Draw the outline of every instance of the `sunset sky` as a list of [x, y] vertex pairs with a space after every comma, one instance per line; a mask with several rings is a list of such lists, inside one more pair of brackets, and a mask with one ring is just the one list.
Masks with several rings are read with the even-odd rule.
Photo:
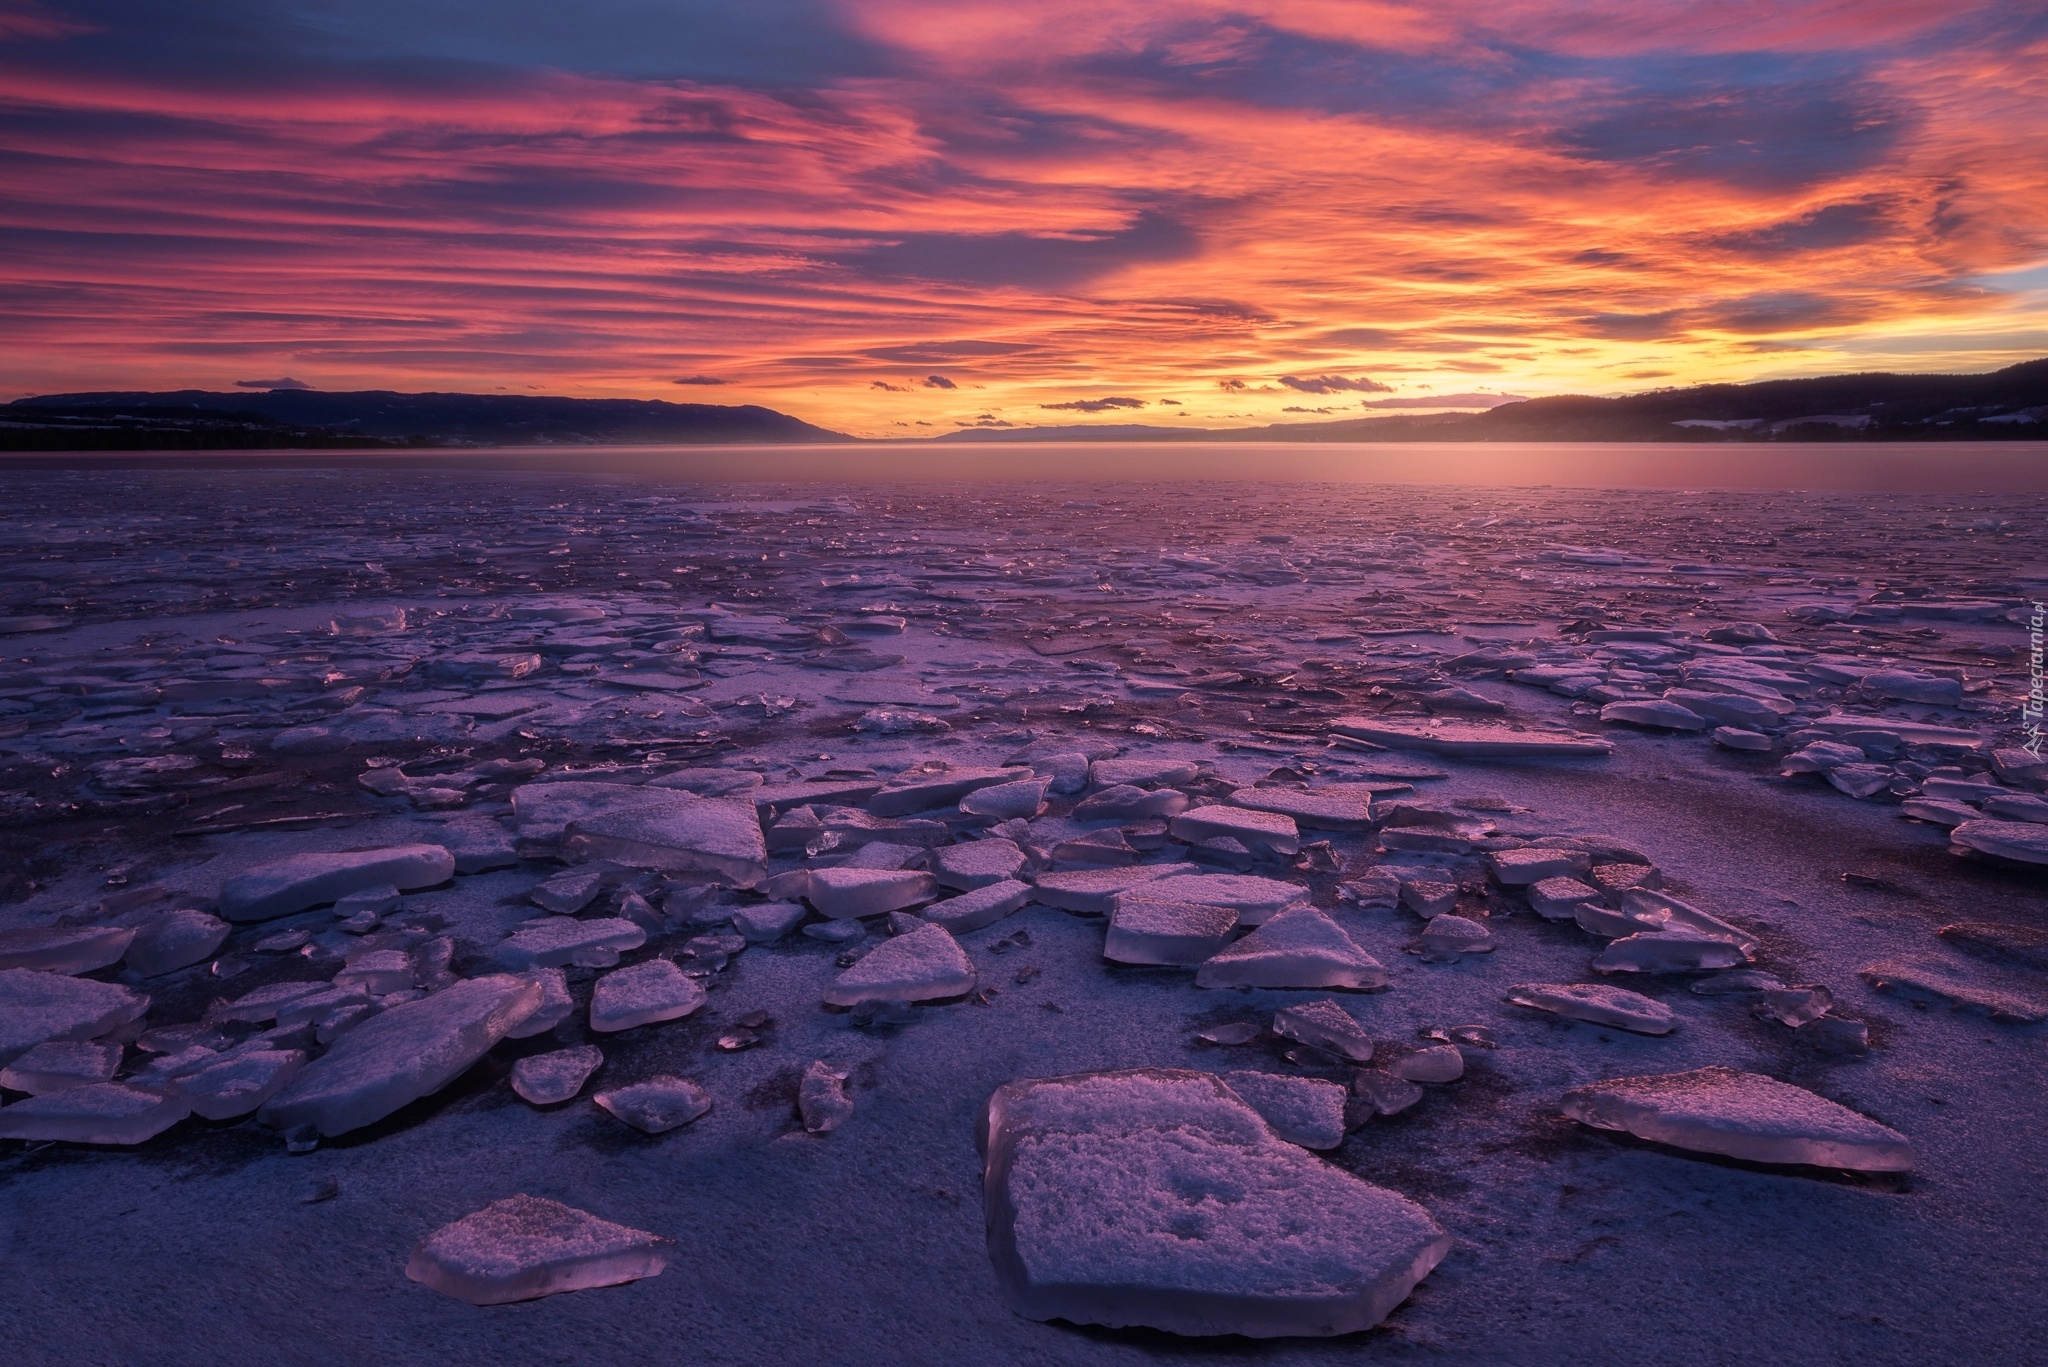
[[655, 0], [0, 0], [0, 397], [86, 389], [256, 386], [287, 378], [322, 388], [459, 389], [762, 404], [859, 435], [931, 435], [974, 423], [1130, 422], [1223, 426], [1409, 411], [1449, 396], [1591, 392], [1853, 370], [1983, 370], [2048, 353], [2048, 3], [2030, 0]]

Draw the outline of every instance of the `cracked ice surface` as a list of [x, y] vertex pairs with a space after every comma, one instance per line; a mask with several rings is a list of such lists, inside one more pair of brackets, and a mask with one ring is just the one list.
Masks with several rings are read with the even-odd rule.
[[[1387, 1321], [1354, 1344], [1270, 1344], [1275, 1363], [1416, 1346], [1447, 1362], [1637, 1360], [1741, 1341], [1791, 1360], [1925, 1361], [1928, 1341], [2024, 1361], [2043, 1326], [1989, 1289], [2041, 1280], [2043, 1126], [2030, 1076], [2048, 933], [2039, 890], [2048, 769], [2022, 748], [2027, 605], [2043, 593], [2042, 501], [1556, 490], [869, 487], [839, 492], [341, 468], [8, 474], [0, 585], [0, 645], [0, 1119], [0, 1172], [18, 1316], [63, 1361], [122, 1360], [121, 1318], [96, 1313], [107, 1278], [146, 1290], [163, 1362], [413, 1360], [428, 1343], [497, 1362], [573, 1341], [655, 1360], [686, 1340], [714, 1360], [979, 1361], [1125, 1363], [1150, 1350], [1006, 1315], [989, 1273], [970, 1116], [995, 1091], [1031, 1079], [1155, 1068], [1221, 1079], [1322, 1169], [1405, 1198], [1459, 1243], [1411, 1299], [1365, 1273]], [[405, 1282], [407, 1249], [512, 1191], [547, 1193], [678, 1242], [692, 1273], [516, 1311], [476, 1312]], [[1913, 1146], [1915, 1173], [1872, 1179], [1715, 1166], [1677, 1146], [1717, 1132], [1799, 1143], [1867, 1122]], [[1667, 1095], [1618, 1117], [1665, 1147], [1619, 1144], [1559, 1115], [1568, 1095], [1718, 1067], [1768, 1081], [1772, 1108], [1693, 1113]], [[1197, 1239], [1181, 1270], [1248, 1288], [1298, 1251], [1259, 1237]], [[1255, 1294], [1178, 1325], [1258, 1332], [1312, 1321]], [[1096, 1192], [1104, 1231], [1146, 1229], [1144, 1165]], [[1084, 1313], [1138, 1320], [1172, 1266], [1136, 1257], [1137, 1279]], [[1672, 1268], [1726, 1295], [1616, 1300], [1644, 1265]], [[1777, 1310], [1785, 1277], [1827, 1269], [1830, 1314]]]

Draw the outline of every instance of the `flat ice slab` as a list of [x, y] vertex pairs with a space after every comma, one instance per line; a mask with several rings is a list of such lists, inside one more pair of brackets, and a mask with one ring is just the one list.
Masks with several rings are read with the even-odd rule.
[[1680, 1148], [1758, 1162], [1806, 1165], [1874, 1172], [1908, 1171], [1915, 1164], [1909, 1140], [1894, 1130], [1802, 1088], [1760, 1075], [1718, 1065], [1682, 1073], [1619, 1078], [1575, 1089], [1563, 1097], [1563, 1114], [1590, 1126], [1624, 1132]]
[[559, 1293], [620, 1284], [658, 1275], [666, 1266], [668, 1239], [606, 1220], [551, 1200], [520, 1194], [494, 1202], [476, 1213], [438, 1229], [417, 1247], [406, 1267], [407, 1277], [443, 1294], [479, 1306], [529, 1300]]
[[276, 918], [335, 901], [353, 892], [386, 884], [408, 891], [438, 885], [454, 875], [454, 856], [441, 845], [413, 844], [360, 852], [299, 854], [266, 863], [226, 881], [219, 898], [222, 915], [231, 922], [250, 922]]
[[1385, 986], [1389, 978], [1385, 967], [1359, 946], [1333, 919], [1313, 907], [1296, 907], [1280, 912], [1247, 936], [1219, 951], [1198, 968], [1195, 985], [1202, 988], [1251, 987], [1286, 989], [1333, 989], [1371, 990]]
[[1453, 1241], [1418, 1204], [1343, 1172], [1284, 1139], [1218, 1076], [1185, 1070], [1141, 1069], [1007, 1083], [991, 1096], [983, 1116], [986, 1221], [991, 1258], [1006, 1299], [1027, 1318], [1121, 1327], [1144, 1326], [1184, 1335], [1327, 1336], [1361, 1331], [1380, 1322], [1444, 1256]]
[[745, 798], [701, 798], [679, 792], [663, 791], [660, 800], [568, 821], [562, 844], [564, 855], [574, 862], [606, 860], [636, 868], [705, 874], [737, 888], [753, 888], [767, 877], [767, 849], [754, 802]]
[[540, 1005], [545, 991], [538, 980], [494, 974], [457, 983], [427, 997], [393, 1007], [345, 1033], [326, 1054], [305, 1067], [281, 1092], [262, 1108], [258, 1118], [278, 1129], [314, 1124], [323, 1136], [332, 1137], [373, 1123], [454, 1080]]
[[1507, 726], [1452, 722], [1396, 723], [1366, 718], [1340, 718], [1330, 723], [1330, 729], [1338, 735], [1364, 740], [1395, 749], [1411, 749], [1447, 755], [1492, 758], [1552, 756], [1602, 756], [1612, 753], [1613, 742], [1574, 733], [1511, 729]]
[[963, 949], [948, 931], [936, 925], [926, 925], [887, 940], [844, 971], [824, 993], [827, 1004], [848, 1007], [869, 1001], [925, 1001], [961, 996], [973, 989], [976, 975]]
[[122, 986], [27, 969], [0, 969], [0, 1064], [7, 1063], [36, 1045], [49, 1040], [73, 1041], [94, 1039], [141, 1017], [148, 1008], [150, 997]]
[[591, 1030], [609, 1034], [639, 1026], [687, 1017], [702, 1007], [707, 997], [705, 990], [682, 972], [672, 960], [656, 958], [610, 972], [599, 979], [594, 987], [589, 1017]]
[[1524, 984], [1514, 987], [1505, 999], [1510, 1003], [1545, 1011], [1559, 1016], [1648, 1035], [1665, 1035], [1677, 1026], [1676, 1017], [1670, 1008], [1655, 999], [1621, 988], [1598, 984]]
[[0, 1109], [0, 1138], [110, 1145], [141, 1144], [184, 1118], [191, 1109], [177, 1094], [161, 1095], [113, 1082], [92, 1084], [34, 1097]]

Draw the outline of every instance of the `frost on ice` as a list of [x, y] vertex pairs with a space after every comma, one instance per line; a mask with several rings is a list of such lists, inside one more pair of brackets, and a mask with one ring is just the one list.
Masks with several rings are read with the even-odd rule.
[[1143, 1326], [1185, 1335], [1328, 1336], [1368, 1329], [1386, 1317], [1450, 1249], [1451, 1239], [1418, 1204], [1369, 1184], [1280, 1138], [1263, 1117], [1214, 1074], [1164, 1069], [1139, 1069], [1006, 1084], [989, 1099], [982, 1120], [988, 1246], [1003, 1293], [1028, 1318], [1122, 1327]]
[[1622, 1131], [1679, 1148], [1764, 1163], [1793, 1164], [1875, 1172], [1906, 1172], [1914, 1166], [1913, 1150], [1905, 1135], [1804, 1089], [1760, 1075], [1717, 1065], [1689, 1072], [1621, 1078], [1582, 1087], [1566, 1093], [1561, 1107], [1566, 1115], [1595, 1128]]
[[658, 1275], [665, 1268], [670, 1239], [608, 1221], [552, 1200], [521, 1195], [501, 1199], [471, 1215], [436, 1230], [418, 1245], [405, 1269], [408, 1278], [452, 1298], [481, 1306], [529, 1300], [559, 1293], [616, 1285]]

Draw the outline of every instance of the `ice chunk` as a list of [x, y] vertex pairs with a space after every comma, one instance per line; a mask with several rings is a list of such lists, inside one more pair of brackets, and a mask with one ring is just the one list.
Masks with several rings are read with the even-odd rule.
[[1593, 961], [1593, 969], [1602, 973], [1623, 972], [1671, 973], [1730, 968], [1748, 961], [1748, 956], [1739, 945], [1685, 927], [1636, 933], [1612, 941]]
[[1773, 748], [1773, 742], [1769, 736], [1758, 732], [1735, 726], [1722, 725], [1715, 728], [1711, 737], [1716, 744], [1728, 749], [1753, 752], [1765, 752]]
[[24, 929], [0, 932], [0, 969], [31, 969], [63, 974], [82, 974], [119, 962], [137, 933], [132, 927], [79, 926]]
[[1247, 986], [1268, 988], [1373, 990], [1387, 985], [1387, 971], [1326, 914], [1308, 906], [1281, 911], [1259, 928], [1202, 963], [1195, 978], [1198, 988]]
[[522, 1194], [502, 1199], [469, 1216], [436, 1230], [417, 1247], [406, 1266], [406, 1277], [454, 1299], [481, 1306], [529, 1300], [554, 1294], [621, 1284], [658, 1275], [666, 1265], [669, 1239], [605, 1220], [557, 1202]]
[[47, 1041], [23, 1053], [4, 1069], [0, 1069], [0, 1086], [37, 1096], [90, 1084], [107, 1082], [112, 1078], [124, 1052], [122, 1045], [82, 1041]]
[[603, 889], [605, 875], [603, 870], [572, 869], [549, 878], [537, 884], [529, 894], [529, 899], [544, 910], [561, 915], [573, 915], [582, 911], [594, 901]]
[[1118, 1327], [1139, 1325], [1187, 1335], [1326, 1336], [1365, 1330], [1383, 1319], [1441, 1259], [1452, 1241], [1418, 1205], [1339, 1170], [1284, 1140], [1218, 1076], [1178, 1070], [1147, 1069], [1008, 1083], [991, 1097], [983, 1118], [986, 1218], [991, 1257], [1006, 1298], [1025, 1317]]
[[1524, 984], [1514, 987], [1505, 999], [1510, 1003], [1549, 1012], [1559, 1016], [1648, 1035], [1665, 1035], [1677, 1026], [1677, 1018], [1670, 1008], [1655, 999], [1621, 988], [1597, 984]]
[[157, 976], [204, 961], [213, 955], [227, 939], [230, 929], [225, 921], [196, 909], [176, 909], [159, 914], [141, 926], [128, 946], [124, 958], [127, 967], [143, 977]]
[[1351, 1090], [1366, 1109], [1363, 1119], [1372, 1115], [1391, 1116], [1409, 1108], [1421, 1100], [1423, 1095], [1421, 1087], [1414, 1082], [1382, 1069], [1367, 1068], [1355, 1071], [1351, 1083]]
[[1293, 818], [1280, 814], [1222, 805], [1211, 805], [1190, 809], [1173, 818], [1168, 829], [1175, 839], [1193, 843], [1219, 838], [1237, 839], [1250, 849], [1264, 849], [1280, 855], [1290, 855], [1300, 852], [1299, 833]]
[[373, 1123], [454, 1080], [540, 1005], [544, 992], [539, 981], [507, 975], [494, 975], [457, 983], [429, 996], [393, 1007], [359, 1025], [338, 1040], [327, 1053], [304, 1068], [259, 1114], [263, 1122], [281, 1130], [312, 1124], [327, 1138]]
[[1013, 880], [1005, 880], [976, 888], [959, 896], [925, 906], [918, 912], [922, 919], [958, 935], [992, 925], [1023, 907], [1031, 899], [1032, 889], [1028, 884]]
[[1456, 906], [1459, 889], [1455, 884], [1428, 879], [1412, 878], [1399, 884], [1398, 900], [1400, 905], [1427, 919], [1450, 913]]
[[1272, 1025], [1274, 1033], [1344, 1059], [1362, 1063], [1370, 1062], [1374, 1051], [1374, 1042], [1342, 1006], [1332, 998], [1285, 1007], [1275, 1014]]
[[964, 951], [951, 934], [939, 926], [930, 924], [885, 941], [842, 973], [825, 992], [826, 1003], [847, 1008], [868, 1001], [927, 1001], [961, 996], [973, 989], [976, 975]]
[[642, 1025], [683, 1018], [700, 1009], [708, 998], [704, 989], [680, 970], [672, 960], [656, 958], [606, 974], [598, 980], [593, 990], [589, 1021], [591, 1030], [609, 1034]]
[[1191, 782], [1199, 776], [1200, 764], [1196, 761], [1155, 757], [1100, 758], [1091, 765], [1089, 776], [1091, 782], [1098, 787], [1163, 785], [1170, 786]]
[[217, 1063], [180, 1075], [171, 1086], [196, 1114], [210, 1120], [225, 1120], [253, 1113], [280, 1091], [304, 1067], [307, 1055], [301, 1050], [260, 1049], [236, 1052]]
[[540, 1004], [527, 1016], [507, 1032], [507, 1038], [525, 1039], [549, 1032], [573, 1013], [574, 1003], [567, 990], [565, 973], [558, 967], [529, 969], [521, 975], [541, 984], [543, 993]]
[[1508, 726], [1437, 720], [1425, 722], [1397, 722], [1373, 718], [1339, 718], [1328, 725], [1336, 735], [1373, 742], [1394, 749], [1409, 749], [1441, 754], [1488, 758], [1509, 758], [1533, 756], [1605, 756], [1614, 750], [1611, 741], [1569, 733], [1513, 729]]
[[562, 842], [564, 856], [575, 862], [605, 860], [637, 868], [704, 874], [736, 888], [757, 887], [767, 876], [767, 848], [754, 802], [745, 798], [701, 798], [664, 790], [660, 801], [569, 820]]
[[464, 819], [443, 824], [438, 831], [438, 842], [452, 854], [457, 874], [469, 874], [516, 866], [520, 861], [509, 832], [496, 821], [485, 819]]
[[1651, 700], [1611, 702], [1603, 706], [1599, 715], [1603, 722], [1628, 724], [1648, 728], [1687, 731], [1708, 730], [1714, 723], [1678, 703], [1660, 699]]
[[597, 1093], [593, 1099], [602, 1108], [624, 1123], [650, 1134], [659, 1134], [691, 1122], [712, 1110], [712, 1100], [702, 1087], [694, 1081], [671, 1075], [658, 1075], [641, 1083]]
[[1953, 845], [2006, 859], [2031, 864], [2048, 864], [2048, 825], [2033, 822], [1980, 819], [1959, 824], [1949, 833]]
[[1430, 959], [1449, 959], [1464, 954], [1490, 953], [1498, 946], [1491, 931], [1481, 922], [1453, 914], [1441, 914], [1430, 919], [1422, 933], [1413, 943], [1412, 950]]
[[1338, 832], [1359, 832], [1368, 829], [1372, 818], [1370, 792], [1364, 789], [1347, 786], [1342, 789], [1319, 788], [1304, 790], [1276, 787], [1251, 787], [1235, 789], [1228, 800], [1231, 805], [1288, 816], [1301, 828]]
[[1569, 877], [1549, 877], [1538, 881], [1528, 887], [1527, 894], [1532, 908], [1546, 920], [1572, 920], [1581, 904], [1596, 900], [1602, 895], [1598, 890]]
[[1122, 821], [1172, 817], [1186, 810], [1190, 801], [1185, 794], [1173, 789], [1148, 790], [1132, 785], [1114, 785], [1090, 795], [1075, 806], [1071, 815], [1078, 821], [1112, 820]]
[[502, 942], [493, 953], [498, 962], [514, 969], [563, 966], [608, 967], [617, 963], [620, 954], [643, 946], [647, 933], [634, 922], [622, 919], [575, 920], [567, 918], [551, 918], [539, 924], [527, 926]]
[[573, 1099], [604, 1061], [603, 1053], [594, 1046], [577, 1046], [522, 1058], [513, 1065], [510, 1077], [511, 1087], [521, 1098], [536, 1106], [551, 1105]]
[[1684, 1073], [1611, 1079], [1567, 1092], [1562, 1103], [1563, 1114], [1590, 1126], [1625, 1132], [1674, 1147], [1762, 1163], [1798, 1164], [1861, 1171], [1908, 1171], [1914, 1166], [1911, 1145], [1903, 1135], [1856, 1112], [1800, 1088], [1757, 1074], [1715, 1065]]
[[1525, 847], [1488, 853], [1485, 858], [1488, 869], [1497, 882], [1506, 887], [1526, 887], [1545, 880], [1583, 877], [1591, 871], [1590, 856], [1578, 851]]
[[[1033, 900], [1042, 904], [1077, 913], [1107, 914], [1113, 907], [1116, 895], [1143, 884], [1196, 873], [1195, 866], [1186, 863], [1139, 865], [1126, 868], [1094, 869], [1038, 875], [1034, 882]], [[1175, 893], [1174, 900], [1201, 900]]]
[[149, 1005], [148, 996], [118, 985], [25, 969], [0, 970], [0, 1064], [8, 1063], [33, 1046], [49, 1040], [68, 1041], [91, 1040], [142, 1017]]
[[940, 886], [962, 890], [969, 890], [1016, 878], [1025, 867], [1026, 858], [1019, 846], [1009, 839], [990, 838], [939, 848], [933, 856], [935, 877]]
[[[1247, 874], [1201, 874], [1177, 870], [1166, 877], [1145, 882], [1137, 894], [1153, 900], [1178, 901], [1230, 908], [1238, 913], [1239, 924], [1256, 928], [1281, 910], [1308, 902], [1310, 889], [1298, 884]], [[1184, 866], [1146, 866], [1187, 870]]]
[[215, 1024], [241, 1022], [264, 1024], [275, 1021], [283, 1009], [292, 1003], [327, 992], [330, 985], [319, 982], [293, 981], [272, 984], [254, 990], [230, 1002], [216, 1003], [207, 1013], [208, 1022]]
[[741, 908], [733, 913], [732, 922], [740, 934], [750, 943], [772, 943], [781, 939], [802, 922], [808, 913], [802, 906], [793, 902], [779, 901]]
[[958, 805], [961, 812], [994, 820], [1031, 819], [1045, 809], [1045, 795], [1051, 780], [1034, 778], [979, 788], [961, 798]]
[[855, 919], [907, 908], [929, 900], [935, 893], [936, 884], [933, 875], [921, 871], [869, 869], [839, 867], [811, 870], [805, 897], [819, 913], [833, 920]]
[[1761, 998], [1752, 1008], [1752, 1013], [1762, 1018], [1774, 1019], [1787, 1026], [1798, 1028], [1825, 1015], [1833, 1005], [1832, 995], [1826, 987], [1818, 985], [1798, 985], [1791, 987], [1767, 988], [1761, 994]]
[[1240, 1099], [1252, 1106], [1282, 1139], [1309, 1149], [1325, 1150], [1341, 1146], [1346, 1135], [1345, 1116], [1346, 1088], [1326, 1080], [1253, 1071], [1233, 1071], [1223, 1075], [1225, 1082]]
[[854, 1104], [846, 1089], [848, 1074], [821, 1060], [810, 1063], [799, 1084], [798, 1102], [799, 1114], [806, 1131], [813, 1134], [830, 1133], [852, 1115]]
[[417, 890], [447, 881], [454, 873], [454, 858], [443, 846], [414, 844], [350, 853], [309, 853], [290, 856], [261, 865], [226, 882], [219, 897], [223, 917], [232, 922], [259, 921], [287, 915], [331, 902], [359, 890], [387, 883], [403, 890]]
[[31, 1098], [0, 1109], [0, 1138], [119, 1145], [138, 1145], [167, 1129], [189, 1114], [189, 1106], [177, 1094], [161, 1095], [116, 1083], [89, 1084]]
[[970, 792], [999, 784], [1028, 780], [1033, 777], [1029, 771], [1009, 768], [950, 768], [934, 772], [914, 773], [882, 788], [867, 799], [867, 809], [877, 816], [899, 816], [957, 803]]
[[1922, 958], [1901, 958], [1873, 964], [1859, 970], [1857, 975], [1876, 989], [1914, 1001], [1945, 1004], [1959, 1011], [1983, 1014], [1998, 1022], [2034, 1024], [2048, 1019], [2048, 994], [2034, 989], [2030, 982], [2003, 982], [1982, 971], [1974, 973], [1959, 966]]
[[359, 987], [372, 996], [382, 996], [416, 987], [415, 976], [411, 959], [403, 950], [384, 949], [353, 955], [333, 978], [335, 988]]
[[1463, 1054], [1449, 1042], [1429, 1045], [1408, 1047], [1397, 1052], [1386, 1064], [1387, 1071], [1399, 1078], [1416, 1083], [1443, 1084], [1459, 1080], [1464, 1074]]
[[1224, 948], [1238, 920], [1235, 910], [1193, 903], [1157, 901], [1144, 897], [1144, 887], [1118, 897], [1108, 925], [1103, 954], [1105, 958], [1126, 964], [1192, 966], [1200, 964]]

